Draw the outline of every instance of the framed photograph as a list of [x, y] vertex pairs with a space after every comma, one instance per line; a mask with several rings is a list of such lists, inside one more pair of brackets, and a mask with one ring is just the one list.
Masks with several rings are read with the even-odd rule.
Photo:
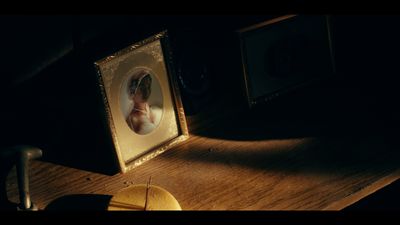
[[245, 88], [249, 107], [251, 108], [259, 104], [264, 103], [294, 89], [322, 78], [331, 76], [334, 72], [335, 68], [332, 47], [330, 25], [328, 16], [303, 15], [287, 15], [245, 28], [238, 31], [240, 42], [241, 54], [243, 67]]
[[185, 140], [189, 137], [186, 121], [174, 72], [171, 53], [169, 47], [167, 30], [138, 43], [132, 45], [96, 62], [95, 63], [107, 117], [108, 125], [112, 135], [112, 139], [122, 174], [150, 159], [155, 157], [168, 149]]

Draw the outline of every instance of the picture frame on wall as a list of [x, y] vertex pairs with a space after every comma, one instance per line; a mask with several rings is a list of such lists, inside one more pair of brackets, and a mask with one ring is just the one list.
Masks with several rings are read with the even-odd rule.
[[334, 58], [331, 38], [330, 17], [322, 15], [286, 15], [244, 28], [237, 31], [239, 38], [245, 90], [248, 104], [250, 108], [263, 104], [283, 94], [326, 77], [332, 76], [335, 72]]
[[121, 172], [124, 173], [138, 166], [180, 143], [188, 139], [189, 135], [187, 125], [173, 66], [172, 58], [167, 31], [164, 31], [125, 48], [115, 53], [95, 62], [95, 66], [104, 104], [105, 115], [117, 159]]

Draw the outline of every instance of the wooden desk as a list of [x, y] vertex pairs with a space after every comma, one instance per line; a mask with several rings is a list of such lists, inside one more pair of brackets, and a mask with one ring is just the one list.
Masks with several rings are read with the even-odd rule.
[[[40, 161], [33, 162], [31, 169], [31, 193], [33, 201], [42, 209], [56, 199], [66, 195], [81, 194], [101, 194], [112, 195], [131, 185], [147, 182], [151, 175], [153, 184], [163, 187], [174, 195], [184, 210], [340, 210], [396, 180], [400, 177], [400, 154], [391, 138], [384, 133], [377, 123], [371, 122], [356, 112], [346, 121], [339, 123], [344, 115], [349, 116], [349, 108], [341, 107], [329, 121], [324, 117], [318, 117], [314, 114], [309, 114], [310, 110], [302, 111], [300, 107], [296, 113], [299, 118], [295, 119], [282, 115], [282, 107], [275, 113], [283, 116], [277, 118], [267, 114], [262, 121], [255, 115], [237, 115], [227, 119], [222, 123], [206, 123], [216, 125], [193, 130], [199, 121], [188, 117], [192, 129], [190, 140], [168, 151], [125, 174], [110, 176], [100, 174]], [[8, 196], [11, 201], [18, 202], [18, 196], [15, 169], [9, 175], [7, 181]], [[325, 108], [319, 104], [317, 108]], [[218, 115], [226, 116], [223, 112]], [[326, 125], [321, 126], [324, 120]]]
[[[124, 175], [108, 176], [38, 161], [34, 162], [31, 171], [31, 190], [32, 198], [41, 209], [57, 198], [65, 195], [78, 194], [107, 194], [112, 195], [133, 184], [146, 183], [150, 175], [154, 184], [169, 190], [177, 199], [184, 210], [282, 210], [320, 210], [325, 209], [339, 210], [353, 203], [398, 179], [400, 175], [400, 158], [396, 152], [382, 150], [389, 149], [383, 137], [362, 137], [358, 136], [329, 138], [299, 138], [276, 140], [238, 141], [216, 139], [192, 135], [187, 143], [167, 152]], [[8, 178], [8, 192], [10, 200], [18, 202], [15, 169]]]

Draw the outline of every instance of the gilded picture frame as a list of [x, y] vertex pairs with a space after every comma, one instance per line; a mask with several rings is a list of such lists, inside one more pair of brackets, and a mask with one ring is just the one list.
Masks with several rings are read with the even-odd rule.
[[144, 40], [133, 44], [109, 56], [95, 62], [95, 66], [102, 95], [108, 128], [111, 134], [112, 141], [121, 173], [125, 173], [164, 152], [189, 138], [187, 125], [173, 66], [172, 53], [170, 49], [167, 31], [163, 31]]

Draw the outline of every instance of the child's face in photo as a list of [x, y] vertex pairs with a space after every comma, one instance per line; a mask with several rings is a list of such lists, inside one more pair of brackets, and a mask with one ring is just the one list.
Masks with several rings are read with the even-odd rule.
[[140, 92], [140, 88], [132, 98], [133, 101], [139, 103], [143, 103], [146, 101], [143, 99], [143, 95], [141, 91]]

